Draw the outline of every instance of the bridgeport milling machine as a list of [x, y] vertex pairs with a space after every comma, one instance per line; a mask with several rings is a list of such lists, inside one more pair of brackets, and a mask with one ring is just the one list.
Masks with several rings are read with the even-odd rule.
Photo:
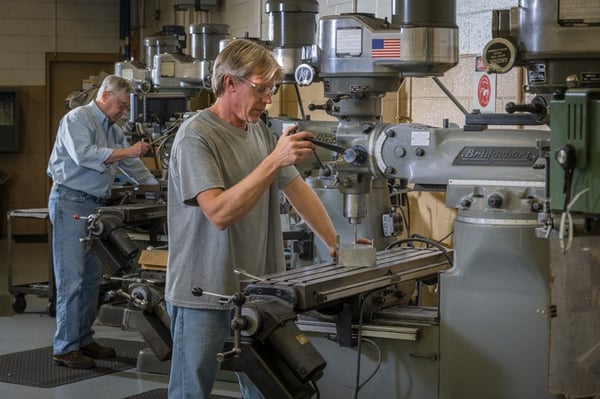
[[550, 290], [551, 298], [549, 307], [541, 310], [550, 318], [549, 367], [549, 391], [570, 398], [594, 398], [600, 396], [600, 303], [598, 295], [600, 291], [600, 158], [598, 154], [600, 146], [600, 46], [597, 41], [600, 30], [600, 3], [575, 0], [542, 2], [524, 1], [509, 10], [495, 10], [493, 16], [493, 39], [485, 46], [483, 54], [484, 63], [491, 72], [503, 73], [516, 66], [525, 67], [528, 81], [528, 91], [535, 96], [530, 104], [510, 108], [509, 112], [520, 111], [532, 112], [542, 117], [549, 108], [550, 141], [541, 144], [548, 158], [549, 169], [546, 179], [546, 201], [539, 220], [544, 223], [538, 230], [538, 236], [549, 240], [552, 283]]
[[[528, 66], [531, 93], [538, 94], [530, 104], [511, 104], [510, 114], [466, 114], [465, 127], [432, 127], [416, 123], [390, 124], [381, 122], [381, 96], [397, 89], [405, 77], [437, 77], [458, 63], [454, 1], [396, 1], [393, 6], [391, 23], [368, 14], [347, 14], [320, 18], [317, 45], [304, 49], [304, 63], [293, 71], [299, 86], [322, 81], [327, 104], [317, 107], [338, 118], [337, 126], [310, 120], [270, 119], [273, 126], [292, 123], [317, 133], [316, 143], [334, 152], [333, 158], [322, 161], [317, 175], [310, 176], [329, 211], [338, 208], [352, 225], [368, 219], [369, 200], [378, 179], [404, 179], [419, 187], [446, 187], [446, 206], [457, 209], [454, 249], [445, 266], [423, 270], [423, 264], [407, 262], [407, 254], [388, 247], [378, 251], [373, 263], [361, 253], [334, 261], [242, 282], [244, 293], [251, 298], [277, 297], [288, 302], [299, 316], [298, 324], [328, 365], [318, 374], [319, 394], [327, 398], [369, 397], [394, 398], [516, 398], [593, 397], [598, 394], [598, 237], [583, 237], [576, 252], [577, 236], [597, 233], [598, 196], [592, 189], [598, 178], [598, 164], [586, 156], [586, 148], [597, 148], [597, 111], [598, 59], [593, 38], [597, 33], [597, 7], [576, 12], [581, 2], [522, 2], [510, 12], [495, 12], [494, 37], [508, 48], [504, 53], [516, 65]], [[564, 291], [562, 301], [580, 314], [565, 317], [558, 341], [549, 338], [562, 314], [556, 309], [551, 269], [558, 259], [563, 271], [571, 263], [584, 261], [583, 276], [564, 278], [580, 285], [575, 292], [584, 297], [585, 312]], [[429, 278], [438, 274], [438, 307], [433, 309], [399, 303], [386, 296], [408, 280]], [[490, 70], [503, 58], [496, 49], [496, 40], [485, 50]], [[563, 328], [576, 321], [584, 342], [568, 337]], [[488, 125], [535, 125], [543, 128], [526, 130], [514, 128], [488, 129]], [[258, 311], [240, 311], [252, 326], [260, 325]], [[222, 364], [240, 363], [239, 369], [250, 370], [251, 365], [232, 356]], [[559, 111], [552, 115], [552, 134], [546, 128], [550, 104]], [[568, 261], [569, 251], [557, 257], [560, 242], [574, 254], [575, 261]], [[284, 12], [287, 2], [269, 2], [277, 12]], [[361, 340], [374, 346], [376, 350], [361, 354]], [[341, 197], [322, 195], [331, 189], [340, 191]], [[250, 327], [245, 334], [249, 338], [260, 336]], [[567, 350], [557, 357], [553, 351], [562, 345]], [[265, 375], [254, 380], [262, 388]], [[566, 217], [554, 217], [556, 211], [565, 211]], [[424, 261], [439, 266], [443, 259]], [[347, 265], [342, 259], [361, 259]], [[349, 372], [348, 364], [356, 366], [356, 373]], [[565, 363], [575, 368], [565, 374]], [[578, 107], [574, 116], [570, 102]], [[395, 267], [405, 262], [401, 272]], [[574, 89], [575, 81], [584, 88]]]

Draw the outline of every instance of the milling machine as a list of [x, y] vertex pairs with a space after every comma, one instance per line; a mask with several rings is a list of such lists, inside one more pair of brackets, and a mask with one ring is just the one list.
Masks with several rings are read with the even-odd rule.
[[[466, 114], [464, 128], [446, 126], [439, 128], [416, 123], [392, 124], [381, 122], [381, 97], [398, 88], [405, 77], [438, 77], [458, 62], [455, 2], [394, 1], [392, 22], [367, 14], [347, 14], [320, 18], [318, 45], [303, 49], [303, 63], [293, 71], [299, 85], [322, 81], [327, 104], [317, 107], [338, 118], [338, 124], [302, 119], [270, 118], [276, 132], [291, 124], [316, 133], [315, 143], [331, 152], [329, 159], [319, 155], [319, 168], [307, 174], [330, 212], [338, 210], [353, 227], [345, 237], [350, 243], [364, 220], [371, 226], [369, 199], [379, 196], [373, 189], [382, 180], [403, 179], [421, 189], [444, 187], [447, 207], [457, 208], [453, 255], [444, 267], [411, 275], [412, 265], [399, 274], [389, 262], [400, 264], [405, 253], [392, 253], [393, 242], [378, 250], [375, 264], [326, 263], [243, 281], [244, 294], [252, 298], [276, 297], [289, 303], [300, 316], [297, 324], [307, 335], [328, 364], [319, 380], [319, 394], [330, 399], [365, 396], [388, 398], [515, 398], [594, 397], [598, 390], [598, 245], [590, 235], [597, 231], [597, 195], [592, 187], [598, 178], [598, 168], [585, 149], [597, 147], [596, 117], [599, 59], [593, 37], [597, 34], [598, 8], [590, 5], [577, 12], [580, 1], [522, 2], [512, 10], [510, 24], [504, 11], [496, 13], [500, 25], [493, 30], [521, 52], [502, 57], [493, 45], [495, 60], [507, 58], [529, 69], [530, 92], [538, 94], [530, 104], [512, 104], [508, 114]], [[585, 340], [581, 343], [562, 334], [555, 344], [556, 309], [551, 264], [566, 264], [567, 251], [557, 258], [556, 249], [579, 241], [569, 235], [587, 234], [576, 253], [587, 266], [580, 272], [592, 277], [574, 291], [584, 296], [587, 309], [582, 313], [569, 297], [562, 300], [579, 312], [580, 319], [565, 315], [567, 322], [579, 320], [576, 330]], [[432, 308], [391, 300], [385, 293], [402, 291], [400, 283], [409, 280], [423, 281], [432, 278], [437, 281], [438, 305]], [[576, 368], [564, 378], [558, 371], [559, 364], [566, 359]], [[574, 352], [557, 358], [553, 351], [561, 342]], [[582, 278], [569, 278], [569, 265], [563, 266], [561, 278], [582, 283]], [[288, 2], [269, 2], [271, 10], [284, 11]], [[551, 107], [552, 133], [544, 128]], [[594, 328], [584, 332], [583, 313]], [[374, 351], [360, 353], [363, 339]], [[516, 129], [522, 125], [538, 125], [539, 129]], [[512, 128], [490, 129], [492, 125], [516, 126]], [[328, 196], [331, 190], [339, 190], [340, 196]], [[575, 89], [572, 81], [579, 81], [583, 88]]]
[[189, 25], [188, 30], [190, 40], [189, 55], [182, 52], [187, 46], [187, 36], [182, 25], [164, 25], [162, 32], [144, 38], [144, 62], [133, 59], [115, 63], [115, 73], [129, 81], [136, 90], [131, 94], [129, 118], [123, 130], [132, 137], [133, 141], [141, 139], [151, 142], [155, 148], [155, 155], [160, 170], [166, 173], [171, 142], [178, 128], [191, 111], [208, 106], [212, 100], [211, 82], [212, 64], [220, 49], [221, 43], [229, 37], [230, 29], [226, 24], [199, 23]]
[[483, 56], [488, 69], [497, 73], [503, 73], [516, 66], [526, 69], [529, 92], [535, 96], [530, 104], [508, 107], [508, 112], [523, 111], [536, 113], [541, 117], [549, 110], [547, 117], [551, 130], [550, 140], [543, 145], [550, 166], [546, 180], [546, 201], [539, 219], [544, 223], [538, 230], [538, 236], [549, 240], [550, 250], [549, 265], [552, 277], [549, 307], [542, 310], [550, 319], [549, 362], [549, 391], [571, 398], [597, 397], [600, 393], [600, 319], [598, 296], [600, 285], [600, 197], [598, 190], [600, 179], [600, 160], [597, 154], [600, 143], [599, 107], [600, 103], [600, 48], [596, 40], [600, 31], [600, 3], [575, 0], [544, 2], [524, 1], [509, 10], [495, 10], [493, 16], [493, 39], [485, 46]]

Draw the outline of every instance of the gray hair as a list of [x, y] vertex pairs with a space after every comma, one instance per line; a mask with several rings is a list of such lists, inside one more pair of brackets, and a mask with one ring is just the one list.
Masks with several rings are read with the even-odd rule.
[[97, 99], [101, 98], [102, 94], [107, 91], [117, 95], [123, 91], [124, 91], [128, 94], [132, 92], [133, 88], [131, 84], [125, 79], [117, 75], [107, 75], [104, 79], [99, 89], [96, 97]]
[[224, 87], [223, 80], [226, 75], [237, 77], [246, 78], [254, 73], [258, 74], [260, 78], [266, 81], [275, 79], [277, 83], [283, 79], [284, 71], [267, 48], [257, 43], [247, 39], [235, 39], [224, 48], [217, 56], [213, 67], [212, 80], [212, 89], [217, 98], [224, 92]]

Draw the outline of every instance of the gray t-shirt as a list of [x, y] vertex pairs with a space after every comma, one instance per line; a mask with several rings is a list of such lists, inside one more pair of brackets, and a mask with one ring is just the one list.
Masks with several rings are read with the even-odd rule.
[[221, 231], [212, 224], [198, 206], [195, 198], [199, 193], [209, 189], [218, 188], [228, 189], [248, 175], [275, 148], [276, 138], [262, 121], [248, 124], [247, 130], [238, 129], [222, 120], [206, 109], [184, 122], [177, 133], [172, 146], [169, 163], [168, 188], [168, 224], [169, 252], [165, 293], [166, 299], [177, 306], [210, 309], [223, 309], [217, 298], [206, 295], [197, 298], [191, 294], [192, 288], [199, 287], [206, 291], [230, 296], [239, 290], [239, 278], [233, 269], [240, 268], [254, 275], [263, 275], [285, 270], [285, 264], [279, 208], [279, 191], [300, 174], [294, 166], [283, 168], [256, 205], [248, 214], [228, 228]]

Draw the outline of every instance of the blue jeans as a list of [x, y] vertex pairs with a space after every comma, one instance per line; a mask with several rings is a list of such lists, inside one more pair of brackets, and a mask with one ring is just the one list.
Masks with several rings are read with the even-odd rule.
[[[230, 332], [230, 312], [226, 310], [215, 310], [197, 309], [175, 306], [167, 301], [167, 308], [171, 321], [171, 331], [173, 343], [170, 375], [168, 389], [168, 398], [173, 399], [209, 399], [211, 394], [218, 366], [217, 354], [223, 350], [224, 343]], [[243, 399], [265, 399], [245, 373], [236, 373], [240, 384]]]
[[52, 246], [56, 292], [56, 329], [53, 346], [53, 353], [58, 355], [68, 353], [92, 342], [94, 332], [92, 328], [96, 315], [99, 293], [99, 282], [101, 270], [101, 264], [95, 256], [86, 252], [86, 244], [79, 239], [87, 235], [87, 224], [85, 219], [77, 220], [73, 216], [77, 214], [85, 217], [95, 212], [99, 204], [99, 200], [80, 191], [70, 189], [64, 186], [54, 185], [50, 193], [48, 206], [49, 210], [49, 217], [52, 224]]

